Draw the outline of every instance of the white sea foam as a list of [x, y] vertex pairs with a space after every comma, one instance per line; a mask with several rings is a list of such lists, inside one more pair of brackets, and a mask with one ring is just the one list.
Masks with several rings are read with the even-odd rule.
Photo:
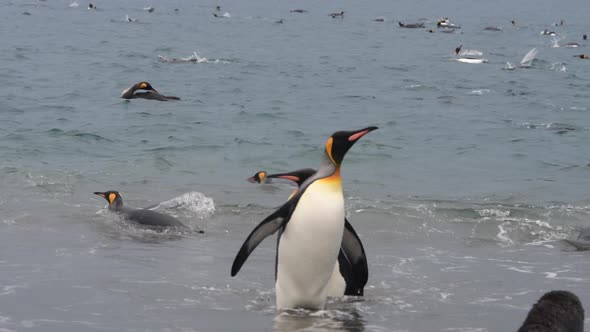
[[468, 94], [473, 95], [482, 95], [491, 92], [491, 90], [489, 89], [475, 89], [477, 90], [473, 90]]
[[219, 59], [207, 59], [209, 58], [199, 56], [197, 52], [193, 52], [192, 56], [187, 57], [183, 57], [178, 59], [174, 58], [170, 58], [166, 56], [160, 55], [158, 55], [158, 57], [159, 61], [167, 63], [228, 63], [231, 61]]
[[184, 209], [188, 210], [197, 214], [197, 217], [202, 219], [211, 216], [215, 211], [215, 206], [212, 198], [206, 196], [202, 193], [194, 191], [186, 193], [174, 198], [160, 203], [156, 206], [151, 209], [163, 208], [164, 209]]
[[510, 216], [510, 210], [505, 210], [489, 208], [485, 208], [487, 209], [476, 210], [477, 213], [482, 217], [493, 217], [506, 218]]

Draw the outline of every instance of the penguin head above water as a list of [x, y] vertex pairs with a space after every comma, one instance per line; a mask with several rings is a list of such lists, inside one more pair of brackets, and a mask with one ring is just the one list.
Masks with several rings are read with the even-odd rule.
[[333, 164], [339, 167], [347, 151], [353, 146], [355, 142], [368, 133], [379, 128], [372, 126], [363, 129], [351, 131], [339, 131], [333, 134], [328, 140], [325, 147], [325, 151], [329, 158]]
[[256, 173], [251, 177], [247, 179], [250, 182], [255, 183], [259, 183], [259, 184], [263, 182], [267, 176], [267, 172], [264, 171], [260, 171]]
[[147, 90], [152, 91], [157, 93], [157, 91], [152, 87], [150, 83], [143, 81], [145, 82], [140, 82], [136, 84], [136, 90]]
[[122, 197], [119, 192], [115, 191], [108, 191], [106, 192], [94, 192], [94, 194], [100, 196], [104, 198], [108, 201], [110, 207], [117, 209], [123, 206], [123, 201]]

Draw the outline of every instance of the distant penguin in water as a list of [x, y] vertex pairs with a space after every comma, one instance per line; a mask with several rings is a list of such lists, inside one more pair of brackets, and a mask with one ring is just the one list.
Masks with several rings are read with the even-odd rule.
[[[576, 240], [572, 240], [566, 239], [565, 241], [575, 247], [576, 249], [581, 250], [590, 250], [590, 228], [586, 228], [581, 231]], [[588, 58], [587, 54], [585, 59], [589, 59]]]
[[584, 39], [582, 40], [587, 40], [587, 36], [585, 33], [582, 38]]
[[289, 11], [292, 13], [306, 13], [309, 11], [302, 9], [293, 9]]
[[581, 302], [576, 295], [568, 291], [559, 290], [545, 293], [533, 306], [522, 325], [517, 332], [584, 332], [584, 310]]
[[[345, 227], [343, 235], [342, 242], [338, 258], [338, 262], [331, 280], [329, 284], [329, 291], [328, 296], [339, 297], [344, 295], [351, 296], [364, 296], [364, 288], [368, 280], [368, 266], [365, 251], [361, 241], [350, 222], [345, 217]], [[252, 177], [247, 180], [251, 182], [264, 183], [269, 181], [274, 178], [284, 179], [295, 182], [299, 188], [290, 195], [295, 195], [298, 189], [303, 185], [305, 181], [316, 173], [315, 169], [307, 168], [285, 173], [269, 174], [265, 171], [259, 171]]]
[[438, 28], [451, 29], [458, 29], [462, 27], [450, 22], [449, 18], [447, 17], [448, 18], [440, 19], [438, 20], [437, 25]]
[[554, 31], [550, 31], [547, 29], [543, 29], [545, 30], [541, 31], [540, 35], [546, 35], [553, 36], [557, 36], [557, 35]]
[[483, 29], [485, 31], [489, 31], [500, 32], [503, 30], [499, 27], [495, 26], [488, 26]]
[[416, 29], [417, 28], [424, 28], [424, 23], [409, 23], [405, 24], [401, 22], [398, 21], [398, 23], [399, 27], [404, 28]]
[[213, 16], [217, 18], [230, 18], [231, 16], [228, 11], [223, 13], [221, 12], [221, 8], [220, 6], [216, 6], [214, 13], [213, 11], [212, 14]]
[[92, 3], [89, 3], [88, 7], [89, 11], [91, 9], [96, 9], [96, 5], [95, 7]]
[[514, 27], [516, 25], [516, 21], [515, 20], [511, 20], [511, 23]]
[[573, 56], [581, 59], [589, 59], [590, 57], [589, 55], [585, 54], [581, 54], [579, 55], [578, 55]]
[[94, 194], [105, 198], [109, 204], [108, 209], [122, 215], [126, 219], [151, 228], [161, 229], [164, 228], [175, 228], [181, 230], [189, 230], [189, 228], [173, 217], [165, 214], [160, 213], [147, 209], [135, 209], [124, 206], [122, 197], [118, 191], [108, 191], [106, 192], [94, 192]]
[[276, 306], [277, 310], [302, 308], [309, 309], [324, 309], [329, 295], [331, 281], [335, 273], [344, 230], [345, 209], [340, 168], [345, 154], [359, 139], [378, 127], [368, 127], [359, 130], [349, 131], [339, 131], [333, 134], [326, 143], [319, 170], [302, 184], [300, 188], [277, 210], [262, 221], [249, 235], [241, 247], [231, 267], [231, 277], [236, 275], [254, 249], [267, 237], [280, 230], [281, 232], [276, 269]]
[[[139, 98], [151, 100], [165, 101], [176, 100], [180, 100], [180, 98], [173, 96], [165, 96], [161, 94], [152, 87], [150, 83], [146, 82], [140, 82], [133, 85], [129, 88], [124, 90], [120, 97], [124, 99], [134, 99]], [[144, 92], [138, 92], [138, 90], [147, 90]]]
[[459, 45], [461, 46], [456, 47], [454, 53], [455, 51], [455, 55], [460, 56], [483, 56], [483, 52], [476, 50], [464, 49], [463, 51], [462, 46], [464, 45]]
[[344, 15], [344, 11], [342, 11], [338, 13], [337, 12], [328, 14], [328, 16], [331, 16], [333, 18], [340, 17], [342, 19]]

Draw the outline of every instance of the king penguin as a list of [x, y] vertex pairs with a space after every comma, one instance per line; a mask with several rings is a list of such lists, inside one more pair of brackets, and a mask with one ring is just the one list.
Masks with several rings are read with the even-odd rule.
[[167, 228], [175, 228], [179, 230], [189, 230], [189, 228], [174, 217], [147, 209], [137, 209], [124, 206], [122, 197], [118, 191], [108, 191], [106, 192], [94, 192], [94, 194], [105, 198], [109, 204], [108, 209], [122, 215], [126, 219], [157, 230], [161, 230]]
[[[340, 297], [344, 295], [351, 296], [364, 296], [364, 288], [368, 280], [368, 266], [365, 251], [361, 241], [350, 222], [345, 218], [345, 226], [341, 246], [338, 257], [338, 262], [336, 265], [332, 278], [329, 283], [329, 287], [328, 296], [335, 297]], [[316, 169], [306, 168], [284, 173], [269, 174], [265, 171], [259, 171], [246, 180], [255, 183], [264, 183], [270, 179], [277, 178], [283, 179], [295, 182], [298, 187], [288, 198], [292, 197], [306, 180], [316, 173]], [[280, 233], [277, 243], [277, 251], [280, 241]]]
[[231, 269], [231, 276], [236, 275], [252, 251], [269, 235], [281, 230], [276, 267], [276, 306], [278, 310], [299, 308], [312, 309], [324, 309], [330, 290], [330, 282], [334, 275], [344, 231], [345, 210], [340, 168], [345, 154], [359, 139], [378, 127], [369, 127], [352, 131], [337, 131], [327, 141], [320, 167], [316, 173], [303, 182], [299, 190], [293, 195], [276, 211], [262, 221], [249, 235], [238, 252]]

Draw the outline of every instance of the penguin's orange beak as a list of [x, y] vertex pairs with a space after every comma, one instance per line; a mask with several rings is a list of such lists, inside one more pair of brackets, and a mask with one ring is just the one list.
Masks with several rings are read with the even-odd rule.
[[378, 127], [374, 126], [370, 127], [368, 127], [357, 132], [348, 137], [348, 141], [354, 142], [362, 137], [368, 133], [374, 130], [378, 129]]

